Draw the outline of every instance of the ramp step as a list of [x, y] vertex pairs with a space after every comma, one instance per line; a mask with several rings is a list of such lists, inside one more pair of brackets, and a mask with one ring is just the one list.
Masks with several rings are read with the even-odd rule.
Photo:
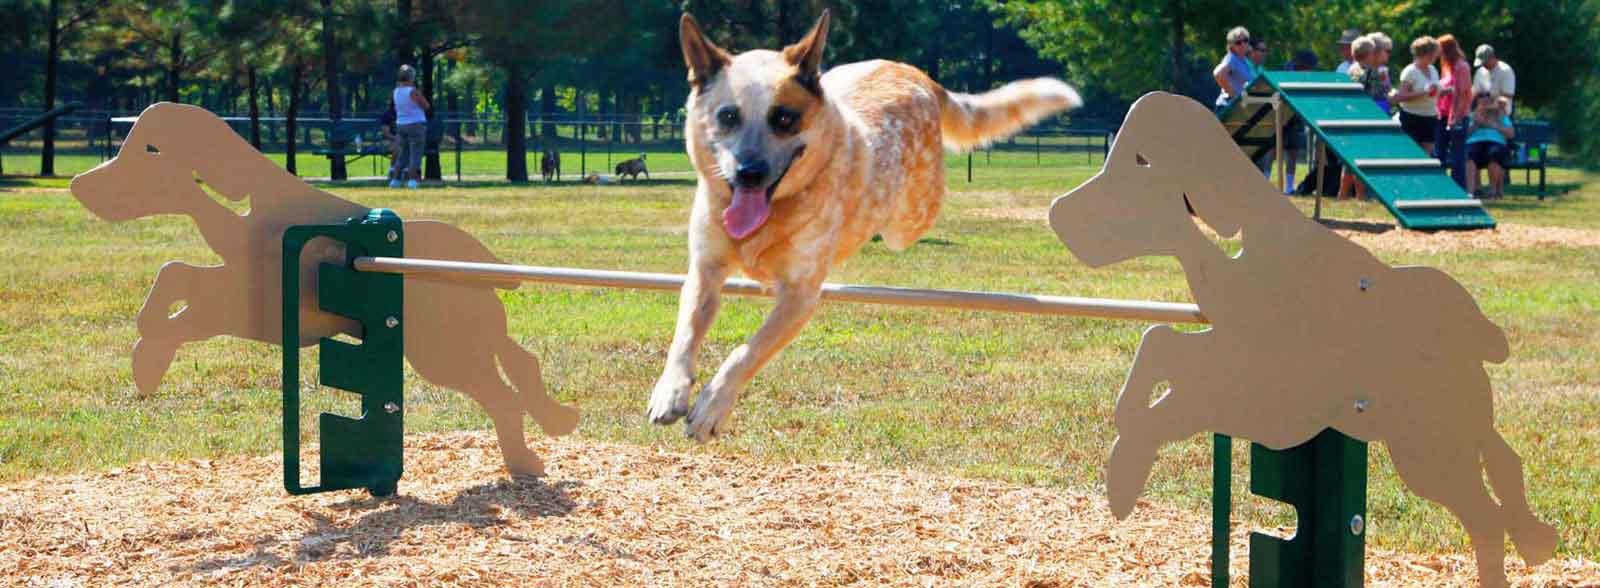
[[1362, 84], [1355, 82], [1282, 82], [1277, 84], [1280, 89], [1285, 91], [1302, 90], [1363, 90]]
[[1457, 208], [1466, 207], [1482, 207], [1482, 200], [1471, 198], [1465, 199], [1441, 199], [1396, 201], [1394, 204], [1396, 208], [1401, 209]]
[[1328, 129], [1400, 129], [1401, 125], [1398, 121], [1390, 119], [1325, 119], [1316, 121], [1318, 126]]
[[1396, 158], [1394, 159], [1359, 159], [1355, 160], [1356, 167], [1374, 169], [1419, 168], [1437, 168], [1442, 166], [1437, 159], [1429, 158]]

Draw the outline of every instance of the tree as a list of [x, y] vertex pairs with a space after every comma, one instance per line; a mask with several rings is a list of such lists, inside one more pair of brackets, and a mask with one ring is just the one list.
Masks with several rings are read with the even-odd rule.
[[[69, 6], [63, 7], [62, 0], [49, 0], [46, 19], [47, 43], [44, 88], [44, 110], [48, 111], [56, 107], [57, 74], [63, 43], [79, 26], [99, 14], [108, 2], [104, 0], [92, 0], [73, 3], [69, 2]], [[55, 122], [52, 118], [43, 128], [43, 141], [41, 153], [40, 176], [54, 176], [55, 137], [56, 133]]]
[[505, 79], [505, 92], [507, 180], [527, 182], [526, 137], [529, 77], [557, 57], [585, 55], [607, 47], [606, 42], [628, 19], [622, 0], [544, 0], [533, 2], [520, 2], [513, 0], [459, 0], [466, 30], [472, 34], [480, 55], [503, 71]]

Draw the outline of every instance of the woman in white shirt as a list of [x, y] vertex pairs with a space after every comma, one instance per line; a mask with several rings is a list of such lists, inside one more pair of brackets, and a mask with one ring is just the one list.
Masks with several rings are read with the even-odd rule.
[[1440, 74], [1433, 64], [1438, 57], [1440, 48], [1438, 41], [1430, 36], [1423, 36], [1414, 40], [1410, 45], [1413, 61], [1402, 70], [1399, 86], [1391, 89], [1390, 102], [1399, 105], [1399, 120], [1404, 131], [1426, 151], [1431, 154], [1436, 132], [1438, 112], [1434, 98], [1439, 90]]
[[[406, 184], [408, 188], [415, 189], [421, 177], [421, 158], [426, 137], [428, 101], [415, 89], [415, 71], [410, 65], [402, 65], [398, 73], [397, 86], [393, 93], [393, 100], [396, 112], [396, 132], [400, 146], [395, 165], [396, 169], [404, 169], [409, 178]], [[390, 188], [399, 187], [399, 180], [395, 179], [390, 181]]]

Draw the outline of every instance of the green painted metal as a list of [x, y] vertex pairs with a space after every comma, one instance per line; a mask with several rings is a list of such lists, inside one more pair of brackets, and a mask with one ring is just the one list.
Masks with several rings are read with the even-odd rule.
[[1220, 434], [1214, 434], [1213, 439], [1214, 448], [1213, 463], [1213, 509], [1212, 582], [1213, 588], [1227, 588], [1229, 583], [1231, 508], [1232, 462], [1232, 437]]
[[[1367, 444], [1328, 428], [1307, 443], [1280, 451], [1251, 443], [1251, 493], [1292, 505], [1297, 513], [1296, 535], [1287, 540], [1261, 533], [1252, 533], [1249, 542], [1249, 587], [1254, 588], [1359, 588], [1364, 585], [1364, 547], [1366, 519]], [[1230, 495], [1226, 488], [1232, 477], [1220, 464], [1231, 463], [1231, 445], [1222, 441], [1227, 438], [1218, 434], [1214, 460], [1213, 548], [1213, 587], [1227, 586], [1227, 549], [1229, 505], [1222, 501]]]
[[[1273, 139], [1273, 116], [1260, 117], [1255, 125], [1246, 124], [1259, 109], [1270, 108], [1270, 99], [1275, 95], [1281, 98], [1289, 112], [1300, 117], [1334, 155], [1348, 164], [1365, 159], [1430, 159], [1427, 154], [1399, 128], [1330, 128], [1319, 125], [1317, 121], [1338, 120], [1360, 120], [1383, 121], [1390, 119], [1367, 95], [1357, 89], [1282, 89], [1283, 84], [1296, 82], [1329, 83], [1349, 82], [1349, 78], [1334, 72], [1297, 72], [1271, 71], [1257, 78], [1247, 90], [1250, 100], [1234, 101], [1219, 115], [1230, 132], [1240, 133], [1236, 139], [1243, 143]], [[1470, 229], [1495, 227], [1495, 220], [1480, 206], [1433, 208], [1401, 208], [1397, 203], [1430, 200], [1462, 200], [1471, 198], [1449, 178], [1445, 168], [1373, 169], [1347, 165], [1369, 188], [1369, 194], [1382, 204], [1404, 227], [1414, 229]]]
[[[365, 216], [349, 219], [345, 224], [292, 226], [283, 236], [283, 390], [284, 481], [287, 492], [295, 495], [364, 487], [376, 496], [394, 495], [403, 467], [403, 303], [403, 275], [357, 272], [351, 266], [356, 256], [404, 256], [402, 221], [390, 210], [374, 209]], [[319, 344], [320, 384], [361, 395], [362, 414], [357, 419], [326, 413], [319, 416], [320, 458], [319, 485], [303, 486], [300, 480], [300, 424], [299, 321], [300, 259], [303, 248], [314, 238], [328, 238], [344, 243], [347, 258], [343, 265], [323, 263], [318, 269], [318, 300], [321, 310], [358, 321], [361, 329], [359, 346], [324, 337]]]

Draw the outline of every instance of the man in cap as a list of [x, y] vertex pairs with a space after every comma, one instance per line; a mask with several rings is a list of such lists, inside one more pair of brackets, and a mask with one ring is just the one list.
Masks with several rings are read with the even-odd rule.
[[1497, 58], [1494, 48], [1486, 43], [1477, 47], [1475, 53], [1475, 62], [1476, 72], [1473, 79], [1473, 96], [1488, 95], [1504, 103], [1508, 115], [1511, 111], [1511, 104], [1514, 98], [1516, 81], [1514, 72], [1511, 66]]
[[1335, 69], [1338, 73], [1347, 75], [1351, 67], [1356, 63], [1352, 53], [1352, 45], [1354, 41], [1362, 36], [1362, 31], [1357, 28], [1349, 28], [1344, 31], [1337, 43], [1342, 60], [1342, 63]]

